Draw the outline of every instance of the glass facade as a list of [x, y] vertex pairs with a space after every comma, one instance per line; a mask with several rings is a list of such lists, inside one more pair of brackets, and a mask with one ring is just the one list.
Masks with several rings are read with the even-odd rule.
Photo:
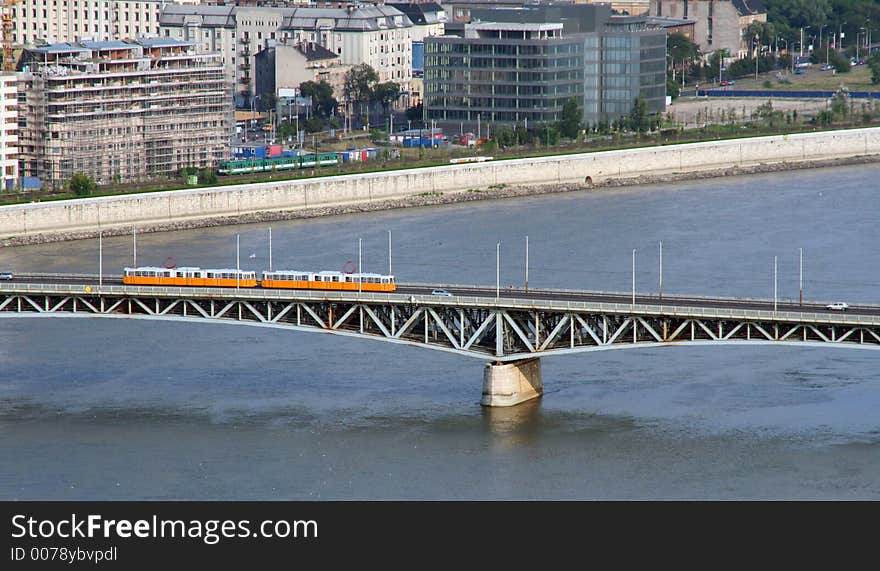
[[513, 123], [530, 121], [538, 123], [558, 120], [564, 102], [571, 97], [583, 99], [583, 46], [578, 39], [523, 39], [521, 32], [518, 38], [471, 38], [437, 37], [427, 39], [425, 49], [425, 65], [426, 119], [439, 121], [494, 122]]
[[581, 6], [577, 21], [572, 24], [572, 17], [557, 19], [559, 28], [546, 33], [553, 16], [545, 12], [523, 12], [517, 20], [531, 19], [531, 25], [522, 21], [493, 29], [490, 24], [480, 23], [475, 32], [465, 29], [464, 37], [446, 36], [427, 38], [425, 44], [425, 119], [454, 123], [496, 122], [509, 124], [525, 122], [540, 123], [558, 121], [565, 101], [574, 96], [582, 108], [584, 124], [614, 120], [630, 112], [637, 97], [644, 97], [649, 114], [665, 110], [665, 89], [666, 33], [664, 29], [650, 29], [643, 18], [586, 18], [593, 6]]

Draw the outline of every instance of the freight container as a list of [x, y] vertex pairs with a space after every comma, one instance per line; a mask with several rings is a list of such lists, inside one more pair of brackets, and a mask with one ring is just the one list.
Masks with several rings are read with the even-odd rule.
[[282, 146], [279, 144], [274, 144], [272, 145], [268, 145], [266, 149], [268, 157], [277, 157], [281, 155], [282, 151]]

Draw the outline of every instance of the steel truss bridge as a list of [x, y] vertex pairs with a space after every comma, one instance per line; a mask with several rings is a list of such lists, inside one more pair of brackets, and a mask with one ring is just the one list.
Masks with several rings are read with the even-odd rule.
[[880, 306], [857, 306], [846, 312], [829, 312], [820, 304], [784, 304], [774, 309], [773, 302], [758, 300], [639, 296], [634, 304], [628, 295], [554, 290], [506, 290], [497, 298], [495, 288], [443, 286], [460, 295], [445, 297], [430, 295], [431, 285], [402, 285], [395, 294], [219, 288], [192, 288], [97, 285], [97, 278], [67, 276], [62, 280], [16, 278], [13, 282], [0, 283], [0, 318], [19, 315], [119, 317], [244, 324], [356, 336], [452, 352], [498, 363], [513, 362], [545, 356], [611, 349], [686, 344], [779, 344], [880, 349]]

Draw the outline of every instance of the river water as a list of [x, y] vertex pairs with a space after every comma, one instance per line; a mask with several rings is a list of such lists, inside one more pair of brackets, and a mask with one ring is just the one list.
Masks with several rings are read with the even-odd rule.
[[[785, 347], [685, 347], [627, 350], [545, 358], [543, 399], [506, 410], [479, 407], [483, 362], [441, 352], [344, 337], [235, 326], [95, 318], [0, 318], [0, 499], [879, 499], [880, 491], [880, 351]], [[805, 299], [880, 303], [880, 201], [877, 166], [855, 166], [411, 209], [272, 224], [274, 267], [336, 269], [358, 260], [358, 238], [362, 239], [364, 270], [385, 271], [388, 264], [388, 230], [392, 230], [392, 267], [399, 281], [494, 285], [496, 242], [501, 242], [502, 284], [521, 284], [524, 279], [524, 240], [530, 236], [529, 286], [630, 291], [633, 248], [637, 249], [637, 290], [654, 293], [658, 289], [659, 241], [663, 241], [664, 293], [773, 298], [773, 258], [777, 255], [779, 298], [799, 298], [799, 249], [803, 248]], [[268, 224], [138, 235], [138, 263], [236, 267], [236, 236], [240, 235], [242, 268], [268, 267]], [[97, 272], [97, 240], [66, 243], [2, 249], [0, 268], [17, 271]], [[114, 274], [131, 261], [131, 238], [104, 239], [104, 270]]]

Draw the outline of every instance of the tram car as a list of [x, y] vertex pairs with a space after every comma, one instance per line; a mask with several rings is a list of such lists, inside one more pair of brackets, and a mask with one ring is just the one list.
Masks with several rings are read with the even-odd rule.
[[230, 269], [203, 269], [196, 267], [181, 267], [175, 268], [153, 267], [125, 267], [123, 275], [123, 283], [127, 285], [150, 285], [196, 287], [257, 287], [256, 271]]
[[396, 288], [394, 276], [371, 273], [346, 273], [335, 271], [310, 272], [289, 270], [281, 271], [263, 271], [261, 283], [262, 288], [301, 289], [384, 292], [393, 292]]
[[145, 285], [199, 287], [260, 287], [270, 289], [301, 289], [378, 292], [392, 292], [396, 290], [395, 276], [371, 273], [347, 273], [336, 271], [313, 272], [292, 270], [262, 271], [262, 279], [257, 281], [256, 271], [228, 269], [204, 269], [196, 267], [165, 268], [161, 267], [125, 267], [123, 275], [123, 283], [127, 285]]
[[282, 170], [295, 170], [326, 166], [335, 166], [340, 162], [339, 153], [333, 152], [309, 154], [289, 157], [259, 158], [228, 161], [221, 163], [217, 172], [222, 175], [267, 172]]

